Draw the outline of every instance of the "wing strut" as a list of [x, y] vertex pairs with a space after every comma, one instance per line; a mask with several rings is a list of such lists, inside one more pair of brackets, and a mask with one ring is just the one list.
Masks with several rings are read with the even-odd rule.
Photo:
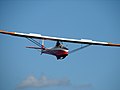
[[27, 39], [35, 44], [40, 47], [42, 47], [42, 45], [38, 42], [35, 40], [31, 38], [27, 38]]
[[85, 48], [89, 46], [90, 46], [90, 44], [86, 44], [88, 45], [82, 46], [79, 48], [77, 48], [73, 50], [69, 51], [69, 54], [73, 53], [77, 51]]

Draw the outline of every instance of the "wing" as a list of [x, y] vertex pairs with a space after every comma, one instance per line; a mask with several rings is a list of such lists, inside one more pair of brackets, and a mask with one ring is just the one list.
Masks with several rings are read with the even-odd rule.
[[25, 33], [11, 32], [3, 31], [5, 30], [0, 30], [0, 33], [5, 34], [11, 35], [14, 36], [22, 37], [29, 38], [42, 39], [47, 40], [58, 41], [67, 42], [74, 43], [83, 44], [96, 45], [110, 46], [115, 46], [120, 47], [120, 44], [115, 44], [106, 42], [96, 41], [85, 39], [79, 39], [81, 40], [75, 39], [61, 38], [57, 37], [43, 36], [39, 34], [29, 33], [30, 34]]

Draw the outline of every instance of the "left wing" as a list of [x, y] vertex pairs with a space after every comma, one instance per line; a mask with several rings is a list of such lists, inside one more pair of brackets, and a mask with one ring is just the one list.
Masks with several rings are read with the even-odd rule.
[[0, 30], [0, 33], [5, 34], [11, 35], [14, 36], [22, 37], [29, 38], [42, 39], [47, 40], [58, 41], [67, 42], [74, 43], [83, 44], [96, 45], [109, 46], [115, 46], [120, 47], [120, 44], [116, 44], [105, 42], [96, 41], [85, 39], [79, 39], [81, 40], [75, 39], [61, 38], [57, 37], [43, 36], [39, 34], [29, 33], [30, 34], [25, 33], [11, 32], [3, 31], [5, 30]]

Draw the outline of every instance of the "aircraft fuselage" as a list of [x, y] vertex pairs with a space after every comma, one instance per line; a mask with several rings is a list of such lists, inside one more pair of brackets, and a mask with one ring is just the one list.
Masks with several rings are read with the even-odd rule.
[[52, 47], [54, 48], [48, 48], [44, 50], [42, 50], [42, 53], [53, 55], [57, 57], [57, 59], [64, 59], [68, 54], [68, 49], [61, 48], [57, 47]]

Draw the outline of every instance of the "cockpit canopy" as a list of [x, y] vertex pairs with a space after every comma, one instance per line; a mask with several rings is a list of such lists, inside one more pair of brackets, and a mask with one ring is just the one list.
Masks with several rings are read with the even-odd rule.
[[56, 47], [57, 47], [68, 50], [68, 47], [67, 49], [64, 45], [63, 47], [63, 44], [59, 41], [56, 42]]

